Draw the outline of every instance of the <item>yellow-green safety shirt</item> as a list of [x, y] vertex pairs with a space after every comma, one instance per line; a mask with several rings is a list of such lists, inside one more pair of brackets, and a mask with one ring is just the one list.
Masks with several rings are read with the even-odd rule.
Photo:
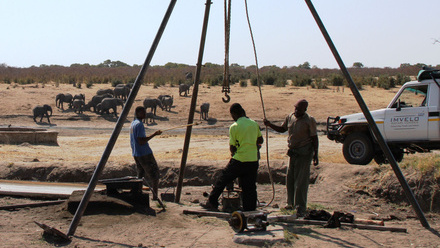
[[257, 153], [258, 152], [257, 145], [257, 138], [262, 136], [259, 125], [253, 120], [246, 117], [240, 117], [237, 121], [232, 124], [229, 129], [229, 144], [238, 148], [233, 158], [241, 162], [253, 162], [258, 160]]

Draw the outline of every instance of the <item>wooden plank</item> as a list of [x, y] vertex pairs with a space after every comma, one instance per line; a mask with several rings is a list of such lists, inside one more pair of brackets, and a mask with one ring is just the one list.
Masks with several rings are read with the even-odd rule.
[[5, 206], [0, 206], [0, 210], [10, 210], [19, 208], [32, 207], [40, 207], [44, 206], [55, 205], [60, 204], [65, 202], [65, 200], [59, 200], [57, 201], [50, 201], [34, 203], [22, 204], [11, 205]]
[[[67, 199], [71, 195], [73, 191], [80, 190], [84, 190], [87, 188], [87, 184], [81, 183], [70, 183], [48, 182], [25, 181], [13, 180], [0, 180], [0, 195], [20, 196], [27, 197], [37, 197], [53, 199]], [[99, 187], [98, 186], [97, 190], [105, 190], [103, 185]]]

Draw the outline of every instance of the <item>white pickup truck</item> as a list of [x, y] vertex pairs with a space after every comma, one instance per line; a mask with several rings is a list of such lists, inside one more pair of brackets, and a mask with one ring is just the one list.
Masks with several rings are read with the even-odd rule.
[[[371, 114], [381, 133], [391, 150], [397, 162], [402, 160], [404, 153], [427, 152], [440, 148], [440, 70], [427, 69], [425, 68], [418, 73], [417, 81], [412, 81], [405, 83], [397, 93], [390, 103], [387, 108], [371, 111]], [[327, 118], [327, 137], [336, 142], [343, 143], [343, 154], [346, 161], [351, 164], [357, 164], [364, 165], [370, 163], [373, 158], [379, 164], [388, 163], [382, 151], [378, 145], [363, 113]]]

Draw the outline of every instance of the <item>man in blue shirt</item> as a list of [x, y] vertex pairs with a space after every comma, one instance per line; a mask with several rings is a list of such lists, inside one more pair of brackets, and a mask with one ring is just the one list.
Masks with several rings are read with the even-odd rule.
[[[151, 136], [146, 136], [145, 129], [144, 125], [142, 121], [146, 116], [146, 110], [143, 106], [138, 106], [135, 111], [135, 120], [131, 123], [130, 132], [130, 141], [132, 150], [132, 154], [136, 163], [137, 169], [137, 177], [140, 178], [145, 177], [145, 178], [149, 177], [152, 181], [152, 189], [154, 193], [153, 195], [158, 196], [159, 170], [158, 166], [148, 142], [150, 140], [157, 135], [159, 135], [163, 132], [159, 130], [150, 135]], [[155, 200], [156, 197], [152, 198]]]
[[209, 196], [208, 202], [200, 205], [209, 210], [216, 210], [219, 204], [218, 199], [226, 186], [232, 182], [237, 178], [239, 178], [242, 189], [242, 193], [243, 211], [252, 211], [256, 209], [257, 198], [256, 183], [259, 165], [258, 160], [258, 145], [262, 144], [263, 140], [259, 126], [256, 122], [246, 117], [245, 111], [240, 104], [234, 103], [230, 108], [230, 113], [235, 122], [230, 126], [229, 133], [229, 140], [230, 150], [232, 157], [225, 169], [223, 169], [221, 174]]

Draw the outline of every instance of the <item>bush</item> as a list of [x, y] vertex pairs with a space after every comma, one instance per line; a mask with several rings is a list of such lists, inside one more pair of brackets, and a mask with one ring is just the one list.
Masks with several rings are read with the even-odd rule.
[[407, 76], [402, 74], [399, 74], [396, 76], [395, 85], [402, 85], [407, 82], [412, 80], [410, 79], [411, 78]]
[[324, 81], [320, 80], [317, 80], [311, 84], [311, 87], [317, 89], [328, 89], [327, 85]]
[[240, 80], [239, 83], [240, 87], [247, 87], [247, 81], [245, 80]]
[[360, 81], [365, 85], [370, 85], [372, 87], [376, 87], [377, 85], [377, 79], [373, 78], [375, 77], [370, 76], [368, 77], [362, 77]]
[[331, 79], [329, 79], [332, 85], [335, 86], [343, 86], [344, 84], [344, 77], [340, 76], [342, 75], [333, 74], [330, 78]]
[[277, 87], [285, 87], [287, 84], [287, 80], [276, 80], [275, 84], [273, 84]]
[[293, 79], [292, 80], [292, 84], [295, 86], [306, 86], [311, 85], [312, 82], [312, 78], [310, 76], [306, 75], [298, 75]]
[[210, 86], [222, 85], [223, 83], [223, 76], [221, 75], [217, 76], [212, 76], [206, 79], [207, 80], [207, 84]]
[[387, 76], [385, 75], [381, 75], [378, 80], [377, 86], [380, 88], [386, 89], [387, 90], [395, 87], [395, 79], [392, 77]]
[[254, 86], [258, 86], [258, 81], [256, 76], [252, 76], [251, 81], [251, 85]]

